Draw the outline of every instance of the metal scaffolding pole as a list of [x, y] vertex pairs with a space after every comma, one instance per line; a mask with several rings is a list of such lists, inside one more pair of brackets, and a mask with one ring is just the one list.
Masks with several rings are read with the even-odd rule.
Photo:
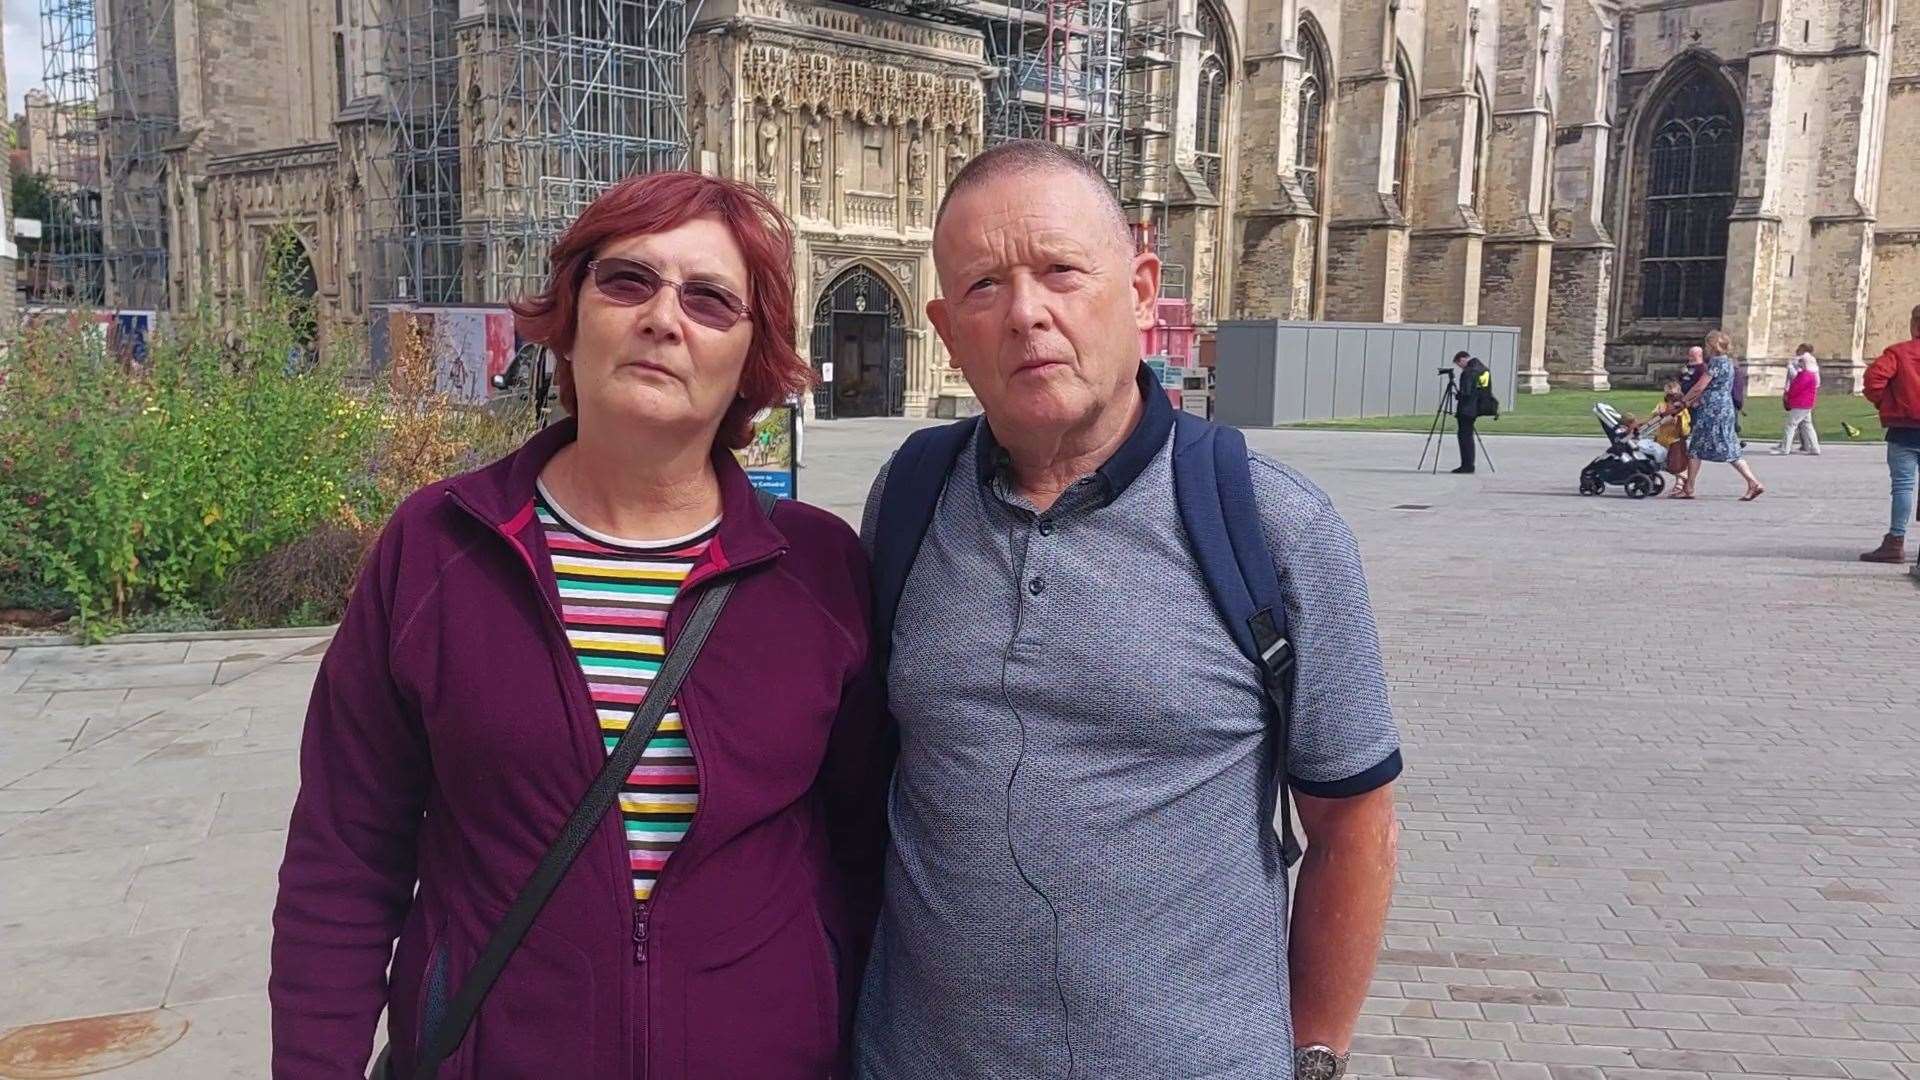
[[43, 65], [54, 118], [50, 168], [51, 206], [40, 266], [34, 273], [47, 299], [62, 303], [159, 310], [167, 306], [167, 252], [164, 148], [177, 130], [177, 82], [175, 78], [171, 0], [41, 0]]
[[35, 274], [46, 300], [73, 305], [98, 305], [105, 301], [105, 276], [101, 226], [100, 145], [98, 119], [98, 36], [92, 0], [41, 0], [41, 32], [45, 88], [51, 103], [53, 121], [49, 168], [49, 212]]
[[102, 0], [108, 18], [100, 41], [101, 75], [99, 112], [103, 178], [102, 195], [107, 301], [115, 307], [160, 310], [168, 307], [168, 252], [165, 147], [178, 132], [178, 86], [175, 67], [172, 0]]
[[[1018, 138], [1048, 139], [1079, 149], [1098, 165], [1128, 210], [1137, 241], [1145, 248], [1160, 248], [1169, 168], [1173, 79], [1172, 0], [854, 0], [862, 6], [980, 29], [994, 74], [987, 83], [984, 121], [987, 145]], [[1181, 276], [1180, 267], [1170, 267], [1172, 280]]]
[[607, 187], [630, 174], [685, 165], [687, 150], [684, 104], [686, 40], [699, 0], [500, 0], [462, 18], [456, 0], [367, 0], [360, 90], [380, 101], [386, 142], [370, 154], [368, 250], [372, 302], [491, 303], [521, 295], [544, 284], [546, 254], [553, 240]]

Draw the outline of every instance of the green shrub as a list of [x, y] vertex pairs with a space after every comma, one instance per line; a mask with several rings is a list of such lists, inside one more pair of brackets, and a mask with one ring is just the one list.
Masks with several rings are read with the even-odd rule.
[[311, 308], [283, 290], [269, 290], [268, 299], [230, 324], [204, 314], [179, 318], [152, 339], [149, 362], [137, 366], [109, 354], [95, 324], [83, 318], [29, 329], [0, 360], [0, 606], [11, 595], [26, 609], [76, 611], [79, 631], [90, 639], [132, 627], [316, 625], [337, 619], [367, 546], [399, 502], [421, 486], [485, 463], [514, 448], [532, 432], [532, 412], [457, 408], [436, 391], [428, 344], [418, 332], [402, 333], [382, 379], [357, 389], [358, 359], [345, 332], [319, 335], [326, 347], [316, 352]]
[[221, 622], [213, 615], [196, 604], [181, 604], [175, 606], [137, 614], [127, 619], [118, 629], [125, 633], [176, 633], [209, 631], [221, 629]]
[[78, 319], [23, 334], [0, 369], [0, 507], [0, 549], [14, 553], [22, 571], [70, 597], [84, 627], [155, 608], [210, 604], [217, 589], [237, 565], [298, 538], [324, 520], [377, 517], [378, 495], [365, 476], [379, 426], [378, 408], [347, 390], [348, 359], [340, 350], [309, 363], [294, 363], [296, 326], [283, 302], [269, 302], [228, 329], [209, 317], [181, 317], [169, 333], [154, 335], [149, 363], [137, 369], [108, 354], [92, 327]]

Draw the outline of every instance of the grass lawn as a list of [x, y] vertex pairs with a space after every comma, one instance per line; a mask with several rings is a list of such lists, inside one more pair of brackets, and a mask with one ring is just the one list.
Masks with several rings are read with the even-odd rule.
[[[1483, 420], [1477, 429], [1484, 434], [1518, 434], [1599, 436], [1598, 424], [1591, 411], [1595, 403], [1605, 400], [1621, 411], [1645, 418], [1660, 399], [1660, 393], [1652, 390], [1581, 391], [1557, 390], [1541, 395], [1518, 395], [1515, 406], [1495, 420]], [[1860, 396], [1823, 394], [1815, 413], [1816, 427], [1822, 442], [1880, 442], [1883, 436], [1875, 408]], [[1762, 449], [1778, 440], [1785, 419], [1776, 394], [1750, 396], [1742, 426], [1744, 437]], [[1310, 421], [1290, 426], [1342, 430], [1428, 432], [1434, 418], [1429, 414], [1342, 420]], [[1841, 426], [1845, 421], [1861, 431], [1860, 439], [1849, 439]]]

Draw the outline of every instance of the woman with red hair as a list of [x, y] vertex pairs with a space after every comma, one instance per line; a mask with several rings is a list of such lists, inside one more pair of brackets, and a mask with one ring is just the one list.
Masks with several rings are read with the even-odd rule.
[[755, 414], [806, 387], [811, 374], [794, 349], [791, 231], [773, 206], [748, 186], [687, 172], [633, 177], [604, 192], [554, 245], [548, 288], [514, 306], [522, 335], [554, 350], [561, 401], [570, 415], [500, 462], [413, 495], [381, 535], [317, 677], [302, 742], [302, 778], [281, 871], [272, 954], [273, 1074], [281, 1079], [361, 1076], [384, 1008], [392, 1077], [818, 1078], [843, 1073], [851, 1011], [877, 908], [892, 735], [869, 663], [867, 569], [857, 538], [838, 518], [804, 504], [760, 500], [730, 451], [746, 443]]

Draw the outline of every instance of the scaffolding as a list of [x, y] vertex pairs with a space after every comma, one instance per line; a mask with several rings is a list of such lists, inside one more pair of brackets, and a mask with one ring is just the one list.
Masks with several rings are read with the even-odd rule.
[[487, 15], [460, 17], [458, 0], [363, 0], [358, 109], [375, 120], [382, 142], [369, 148], [367, 251], [370, 303], [498, 303], [542, 286], [550, 244], [599, 193], [627, 175], [686, 164], [684, 101], [686, 40], [699, 0], [514, 0], [490, 5]]
[[113, 0], [106, 8], [108, 19], [100, 40], [101, 76], [99, 107], [106, 301], [119, 308], [162, 310], [167, 307], [168, 265], [166, 148], [178, 133], [178, 83], [176, 79], [172, 0]]
[[108, 22], [101, 26], [94, 0], [41, 0], [41, 35], [46, 88], [53, 112], [49, 219], [35, 279], [44, 300], [71, 305], [157, 310], [167, 307], [167, 252], [164, 149], [177, 131], [177, 84], [174, 74], [171, 0], [117, 0], [108, 9]]
[[73, 305], [97, 305], [105, 301], [105, 269], [101, 227], [100, 148], [97, 114], [98, 90], [98, 36], [92, 0], [41, 0], [41, 35], [45, 87], [53, 117], [48, 167], [49, 205], [44, 237], [33, 276], [45, 301]]
[[[987, 145], [1022, 138], [1045, 139], [1078, 149], [1098, 166], [1125, 206], [1136, 243], [1144, 250], [1162, 251], [1172, 118], [1174, 5], [1172, 0], [854, 0], [864, 6], [974, 28], [982, 33], [993, 74], [987, 85], [984, 122]], [[1184, 295], [1184, 275], [1181, 267], [1166, 267], [1170, 295]]]

